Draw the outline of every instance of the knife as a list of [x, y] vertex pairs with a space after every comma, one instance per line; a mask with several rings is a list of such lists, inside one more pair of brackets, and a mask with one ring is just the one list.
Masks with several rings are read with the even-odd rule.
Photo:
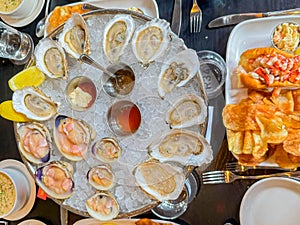
[[248, 13], [234, 14], [222, 16], [215, 19], [210, 22], [209, 22], [208, 26], [209, 28], [213, 28], [225, 26], [234, 25], [246, 20], [250, 19], [266, 17], [275, 16], [287, 15], [300, 14], [300, 8], [294, 8], [296, 9], [283, 10], [271, 12], [259, 13]]
[[181, 27], [182, 13], [182, 0], [175, 0], [174, 3], [173, 13], [172, 17], [171, 28], [173, 32], [179, 36]]

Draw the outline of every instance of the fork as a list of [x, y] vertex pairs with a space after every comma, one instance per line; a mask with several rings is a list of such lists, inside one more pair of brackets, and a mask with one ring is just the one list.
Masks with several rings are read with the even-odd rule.
[[199, 6], [198, 5], [196, 0], [193, 0], [193, 4], [192, 8], [190, 12], [190, 32], [193, 33], [199, 32], [201, 31], [202, 17], [202, 12]]
[[299, 178], [300, 174], [300, 171], [286, 172], [270, 174], [260, 175], [248, 175], [250, 176], [237, 175], [230, 171], [226, 170], [227, 171], [213, 171], [202, 173], [202, 178], [203, 184], [214, 184], [227, 183], [231, 183], [239, 179], [260, 179], [272, 177], [295, 177]]
[[298, 169], [296, 168], [289, 168], [291, 169], [284, 168], [273, 166], [246, 166], [242, 165], [237, 162], [228, 162], [230, 163], [226, 163], [226, 170], [228, 170], [234, 172], [243, 172], [247, 171], [251, 169], [269, 169], [280, 170], [291, 171], [295, 171]]

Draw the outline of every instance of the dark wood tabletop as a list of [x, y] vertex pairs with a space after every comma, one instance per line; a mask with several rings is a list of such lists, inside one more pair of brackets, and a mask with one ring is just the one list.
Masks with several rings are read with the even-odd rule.
[[[264, 12], [299, 7], [300, 0], [198, 0], [198, 3], [202, 10], [203, 14], [202, 32], [191, 34], [189, 31], [189, 14], [192, 4], [192, 0], [182, 0], [182, 24], [181, 31], [179, 36], [183, 39], [187, 47], [197, 50], [211, 50], [217, 52], [225, 59], [228, 38], [234, 26], [225, 27], [214, 29], [208, 29], [207, 25], [209, 21], [220, 16], [233, 13], [248, 12]], [[241, 201], [244, 194], [249, 187], [253, 182], [247, 181], [237, 181], [232, 184], [206, 185], [201, 185], [199, 193], [195, 199], [190, 203], [186, 212], [176, 221], [183, 224], [198, 225], [222, 225], [227, 220], [231, 218], [239, 223], [239, 210]], [[17, 224], [26, 219], [35, 218], [42, 220], [47, 224], [51, 224], [55, 225], [60, 224], [59, 206], [50, 199], [44, 200], [37, 198], [32, 210], [26, 217], [18, 221], [9, 222], [9, 224]], [[14, 136], [13, 123], [0, 117], [0, 160], [9, 159], [21, 160]], [[0, 65], [0, 102], [11, 99], [12, 93], [8, 86], [7, 82], [11, 77], [24, 68], [24, 65], [19, 66], [12, 64], [9, 60], [1, 58]], [[218, 149], [214, 149], [215, 153], [215, 157], [212, 163], [207, 170], [219, 170], [224, 168], [226, 162], [236, 160], [228, 150], [225, 135]], [[174, 0], [156, 0], [158, 5], [160, 18], [164, 19], [171, 22]], [[44, 8], [39, 16], [29, 25], [17, 29], [23, 32], [29, 33], [32, 37], [35, 44], [40, 40], [34, 34], [35, 27], [37, 23], [44, 15]], [[50, 6], [51, 11], [55, 6], [75, 2], [70, 0], [52, 0]], [[69, 224], [72, 224], [83, 217], [69, 213]], [[220, 119], [213, 122], [222, 126], [222, 120]], [[142, 216], [155, 217], [150, 213]]]

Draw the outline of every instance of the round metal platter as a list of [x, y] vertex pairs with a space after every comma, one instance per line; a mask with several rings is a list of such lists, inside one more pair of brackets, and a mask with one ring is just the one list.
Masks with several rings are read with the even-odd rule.
[[[122, 155], [117, 161], [110, 164], [116, 177], [116, 185], [110, 191], [116, 198], [120, 206], [120, 212], [117, 218], [121, 218], [135, 216], [143, 213], [149, 210], [159, 203], [143, 192], [136, 184], [132, 172], [138, 164], [149, 159], [147, 148], [155, 138], [159, 138], [163, 132], [170, 130], [169, 125], [165, 123], [166, 110], [181, 96], [188, 94], [193, 94], [201, 96], [207, 104], [204, 87], [200, 72], [183, 87], [178, 88], [168, 95], [163, 99], [160, 98], [157, 91], [157, 81], [161, 66], [165, 60], [171, 57], [180, 51], [186, 49], [184, 42], [172, 32], [169, 33], [170, 43], [168, 51], [156, 61], [152, 63], [146, 68], [142, 67], [135, 57], [132, 51], [130, 42], [120, 60], [130, 65], [135, 72], [136, 78], [134, 89], [129, 95], [121, 98], [114, 98], [106, 94], [103, 90], [101, 84], [101, 72], [88, 65], [81, 63], [74, 58], [68, 57], [69, 71], [68, 80], [63, 80], [47, 79], [39, 88], [56, 102], [62, 103], [58, 113], [60, 115], [65, 115], [74, 118], [79, 118], [90, 124], [96, 130], [96, 137], [90, 145], [88, 154], [84, 160], [74, 162], [67, 159], [59, 152], [53, 140], [53, 149], [50, 157], [50, 161], [62, 160], [71, 163], [74, 168], [75, 193], [69, 198], [64, 200], [52, 199], [57, 203], [61, 205], [68, 210], [82, 216], [89, 216], [85, 208], [85, 200], [90, 196], [96, 192], [87, 181], [86, 175], [89, 169], [102, 163], [93, 156], [91, 149], [94, 143], [98, 140], [104, 137], [113, 137], [117, 139], [122, 149]], [[89, 29], [91, 48], [91, 56], [98, 62], [105, 66], [109, 65], [108, 61], [105, 57], [102, 47], [104, 25], [117, 14], [129, 14], [133, 17], [137, 27], [151, 20], [152, 18], [131, 11], [125, 10], [106, 9], [89, 12], [83, 15], [87, 23]], [[139, 107], [142, 119], [141, 125], [137, 132], [130, 136], [120, 137], [115, 135], [109, 128], [106, 119], [107, 112], [110, 106], [115, 102], [121, 100], [129, 100], [135, 103]], [[97, 98], [93, 106], [84, 112], [72, 110], [66, 101], [65, 94], [65, 88], [68, 81], [77, 76], [82, 76], [86, 76], [93, 80], [96, 85], [98, 91]], [[186, 129], [205, 134], [207, 122], [207, 117], [206, 122]], [[29, 162], [22, 156], [23, 160], [33, 175], [41, 165], [36, 165]], [[63, 24], [47, 36], [55, 40], [62, 30]], [[42, 122], [49, 130], [52, 134], [54, 125], [54, 117], [48, 121]], [[16, 131], [20, 123], [14, 123], [16, 140], [19, 142]], [[183, 168], [185, 173], [188, 175], [192, 168], [189, 166]], [[27, 65], [27, 67], [35, 64], [34, 57]]]

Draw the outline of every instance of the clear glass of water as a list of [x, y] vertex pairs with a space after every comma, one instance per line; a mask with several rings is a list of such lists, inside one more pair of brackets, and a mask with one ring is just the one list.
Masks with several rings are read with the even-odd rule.
[[10, 59], [11, 62], [15, 64], [20, 65], [24, 64], [28, 62], [32, 55], [34, 45], [32, 39], [29, 34], [23, 33], [9, 26], [2, 22], [0, 22], [0, 57]]

